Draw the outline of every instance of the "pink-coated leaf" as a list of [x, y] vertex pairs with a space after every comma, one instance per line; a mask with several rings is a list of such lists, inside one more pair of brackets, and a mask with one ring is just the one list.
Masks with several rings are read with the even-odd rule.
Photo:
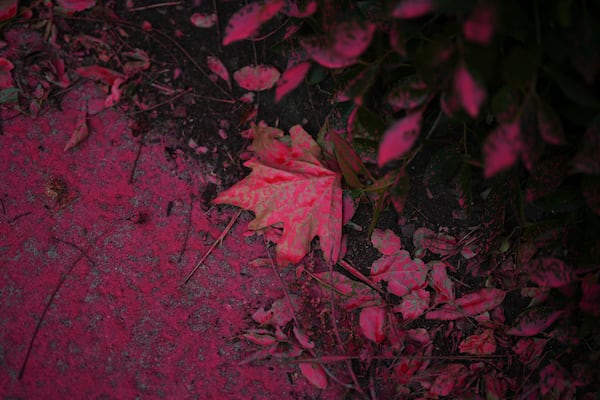
[[449, 364], [440, 372], [431, 386], [429, 393], [436, 396], [449, 396], [457, 387], [461, 387], [465, 382], [469, 374], [468, 368], [461, 364]]
[[379, 229], [375, 229], [372, 234], [371, 239], [372, 245], [377, 249], [384, 255], [391, 255], [396, 253], [402, 249], [401, 239], [390, 229], [383, 230]]
[[326, 389], [328, 382], [327, 374], [326, 373], [321, 365], [313, 362], [306, 363], [300, 363], [299, 366], [301, 372], [306, 379], [313, 385], [318, 388], [322, 390]]
[[230, 19], [225, 30], [223, 45], [227, 45], [237, 41], [245, 39], [255, 34], [263, 23], [269, 20], [278, 13], [285, 3], [285, 0], [270, 0], [263, 2], [253, 2], [243, 7], [234, 14]]
[[454, 284], [447, 274], [446, 264], [441, 261], [432, 261], [427, 264], [430, 269], [431, 269], [429, 277], [430, 281], [430, 285], [436, 293], [435, 302], [439, 303], [449, 302], [455, 299], [454, 290]]
[[268, 331], [260, 332], [250, 332], [243, 333], [243, 337], [250, 342], [263, 346], [269, 346], [277, 342], [277, 339], [273, 336]]
[[343, 68], [354, 64], [357, 62], [357, 58], [348, 58], [335, 52], [327, 42], [325, 39], [318, 37], [309, 37], [305, 38], [301, 38], [300, 43], [303, 48], [311, 59], [321, 65], [328, 68]]
[[551, 106], [539, 100], [537, 114], [538, 127], [540, 135], [547, 143], [555, 145], [561, 145], [565, 143], [565, 136], [563, 127], [559, 116]]
[[518, 356], [520, 361], [531, 369], [535, 369], [542, 358], [545, 346], [548, 343], [549, 339], [543, 338], [523, 338], [518, 340], [516, 344], [511, 348]]
[[495, 28], [496, 12], [490, 4], [482, 3], [477, 5], [467, 20], [463, 24], [463, 35], [469, 41], [483, 45], [488, 45], [490, 42], [493, 36]]
[[420, 17], [425, 15], [433, 11], [434, 7], [434, 0], [400, 0], [398, 5], [396, 5], [392, 12], [392, 16], [396, 18], [407, 19], [411, 19]]
[[417, 77], [413, 75], [403, 79], [396, 84], [394, 86], [386, 95], [386, 101], [395, 113], [401, 110], [411, 110], [423, 104], [426, 100], [429, 94], [429, 91], [426, 84]]
[[534, 336], [544, 331], [554, 323], [557, 319], [563, 315], [563, 311], [559, 310], [554, 310], [548, 307], [542, 306], [528, 309], [520, 314], [515, 321], [512, 328], [507, 331], [507, 334], [517, 336]]
[[380, 305], [382, 300], [376, 291], [367, 285], [349, 278], [342, 274], [334, 271], [332, 276], [329, 272], [319, 273], [315, 274], [315, 277], [319, 279], [322, 284], [329, 288], [332, 283], [335, 293], [341, 295], [344, 304], [344, 308], [349, 311], [361, 307], [368, 307]]
[[429, 306], [430, 296], [430, 292], [423, 289], [416, 289], [404, 296], [399, 306], [394, 307], [393, 311], [401, 313], [404, 320], [407, 320], [419, 318]]
[[79, 75], [85, 78], [101, 82], [109, 85], [113, 85], [117, 79], [125, 79], [124, 75], [120, 73], [110, 69], [96, 65], [81, 67], [77, 68], [75, 72]]
[[15, 16], [17, 12], [18, 0], [3, 0], [5, 1], [0, 1], [0, 22], [7, 20]]
[[455, 72], [454, 79], [454, 87], [455, 93], [463, 109], [473, 118], [477, 117], [480, 109], [487, 96], [485, 91], [480, 84], [476, 82], [464, 63], [460, 63]]
[[491, 329], [485, 329], [481, 334], [477, 335], [472, 335], [468, 337], [459, 344], [459, 349], [461, 353], [465, 353], [477, 355], [486, 355], [493, 354], [496, 350], [496, 341], [494, 335], [494, 331]]
[[96, 4], [96, 0], [57, 0], [56, 2], [59, 7], [66, 12], [77, 12], [85, 10], [94, 7]]
[[296, 338], [300, 344], [304, 349], [310, 349], [314, 348], [315, 344], [314, 343], [306, 333], [304, 330], [294, 325], [293, 330], [293, 332]]
[[279, 78], [280, 74], [276, 68], [266, 65], [251, 65], [242, 68], [233, 74], [234, 79], [239, 85], [241, 87], [247, 90], [256, 91], [263, 91], [272, 88]]
[[552, 257], [541, 257], [532, 260], [525, 265], [525, 272], [529, 274], [529, 279], [541, 287], [550, 288], [557, 288], [565, 285], [571, 282], [574, 278], [574, 270], [562, 260]]
[[342, 57], [349, 59], [354, 59], [361, 55], [369, 46], [376, 28], [376, 25], [371, 23], [363, 24], [356, 21], [340, 22], [335, 28], [332, 51]]
[[368, 339], [378, 344], [382, 343], [386, 337], [384, 331], [386, 313], [385, 309], [378, 307], [366, 307], [361, 310], [359, 320], [359, 324], [364, 335]]
[[227, 69], [220, 59], [216, 57], [212, 56], [207, 56], [207, 66], [211, 72], [212, 72], [225, 81], [231, 90], [231, 83], [229, 73]]
[[89, 131], [87, 123], [87, 114], [84, 110], [78, 115], [76, 125], [71, 137], [65, 146], [64, 151], [66, 151], [76, 146], [84, 140], [89, 136]]
[[561, 399], [575, 399], [575, 389], [573, 386], [572, 379], [567, 371], [556, 361], [554, 360], [542, 369], [539, 374], [540, 387], [540, 391], [544, 398]]
[[190, 18], [191, 23], [196, 27], [201, 28], [210, 28], [216, 24], [217, 20], [217, 16], [215, 13], [209, 14], [193, 13]]
[[142, 71], [146, 70], [150, 68], [150, 58], [148, 54], [143, 50], [136, 47], [133, 51], [121, 52], [121, 55], [125, 61], [123, 67], [123, 72], [128, 76], [132, 76]]
[[453, 320], [469, 316], [474, 316], [483, 312], [491, 310], [501, 304], [505, 298], [506, 292], [502, 290], [494, 288], [484, 288], [479, 291], [467, 294], [455, 300], [454, 304], [445, 304], [437, 310], [430, 311], [426, 315], [426, 319], [449, 320]]
[[3, 57], [0, 57], [0, 89], [5, 89], [13, 87], [13, 80], [11, 71], [15, 68], [11, 61]]
[[274, 301], [269, 310], [267, 311], [262, 307], [253, 314], [252, 318], [263, 327], [269, 325], [278, 328], [282, 327], [290, 321], [293, 317], [295, 309], [298, 309], [299, 300], [298, 296], [290, 295], [291, 302], [294, 309], [293, 309], [291, 308], [287, 298], [284, 298]]
[[483, 147], [483, 152], [485, 160], [485, 168], [484, 173], [487, 179], [491, 177], [499, 172], [508, 168], [515, 164], [518, 158], [522, 148], [520, 124], [517, 122], [502, 124], [488, 136]]
[[281, 98], [293, 90], [303, 81], [311, 66], [311, 62], [304, 62], [295, 65], [287, 69], [283, 73], [280, 78], [277, 82], [277, 86], [275, 92], [275, 96], [276, 102], [280, 102]]
[[410, 150], [419, 134], [421, 125], [422, 113], [420, 110], [404, 117], [393, 124], [384, 134], [379, 147], [377, 163], [380, 167], [388, 162], [401, 157]]
[[291, 17], [298, 18], [305, 18], [310, 16], [316, 12], [317, 8], [317, 1], [313, 0], [307, 1], [309, 2], [305, 2], [304, 7], [302, 10], [299, 8], [296, 0], [287, 0], [285, 5], [282, 9], [281, 12]]
[[371, 268], [371, 276], [374, 282], [387, 281], [387, 288], [389, 292], [398, 296], [403, 296], [407, 294], [412, 290], [422, 288], [427, 278], [428, 268], [420, 259], [411, 259], [410, 255], [406, 250], [401, 250], [392, 255], [385, 255], [374, 262]]

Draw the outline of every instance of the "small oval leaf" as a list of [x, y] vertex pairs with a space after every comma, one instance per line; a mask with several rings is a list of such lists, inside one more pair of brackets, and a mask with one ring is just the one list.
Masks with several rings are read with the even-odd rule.
[[322, 390], [327, 388], [328, 382], [327, 376], [322, 366], [318, 364], [313, 362], [307, 363], [300, 363], [299, 366], [301, 372], [308, 381], [313, 385]]

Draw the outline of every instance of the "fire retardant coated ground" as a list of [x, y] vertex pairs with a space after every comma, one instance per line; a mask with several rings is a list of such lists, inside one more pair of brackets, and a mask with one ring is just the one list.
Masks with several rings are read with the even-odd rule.
[[[105, 96], [92, 84], [67, 94], [60, 105], [34, 119], [20, 116], [3, 122], [3, 133], [0, 137], [0, 389], [1, 398], [52, 399], [81, 398], [115, 399], [150, 398], [227, 398], [231, 399], [316, 398], [320, 392], [299, 375], [296, 365], [267, 364], [239, 365], [251, 348], [237, 337], [251, 324], [250, 316], [259, 306], [266, 306], [283, 293], [278, 279], [270, 268], [249, 268], [246, 263], [267, 253], [262, 239], [244, 234], [250, 216], [246, 213], [185, 286], [181, 282], [230, 221], [233, 209], [201, 209], [197, 196], [210, 179], [203, 166], [179, 153], [167, 159], [161, 138], [142, 146], [128, 129], [128, 118], [117, 110], [101, 107]], [[87, 106], [89, 137], [73, 149], [63, 150]], [[31, 340], [43, 315], [42, 321], [21, 377]]]

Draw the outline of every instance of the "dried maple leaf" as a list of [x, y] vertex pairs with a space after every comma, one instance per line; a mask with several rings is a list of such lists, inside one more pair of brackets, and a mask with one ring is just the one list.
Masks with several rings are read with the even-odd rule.
[[279, 265], [298, 262], [308, 253], [311, 240], [319, 235], [321, 248], [326, 259], [335, 262], [339, 256], [342, 225], [342, 195], [340, 175], [324, 167], [320, 160], [321, 151], [318, 145], [302, 127], [297, 125], [290, 129], [290, 146], [279, 140], [283, 135], [283, 131], [262, 125], [253, 127], [255, 135], [252, 145], [256, 155], [243, 165], [252, 169], [251, 175], [221, 194], [213, 201], [217, 204], [230, 204], [246, 209], [254, 211], [256, 218], [248, 224], [249, 229], [258, 230], [279, 223], [283, 223], [283, 232], [276, 249], [276, 259]]

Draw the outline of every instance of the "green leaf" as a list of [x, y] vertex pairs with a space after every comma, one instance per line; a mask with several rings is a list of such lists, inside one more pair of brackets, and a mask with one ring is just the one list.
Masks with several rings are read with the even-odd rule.
[[491, 105], [493, 114], [499, 122], [512, 122], [516, 116], [520, 103], [520, 98], [517, 92], [507, 85], [497, 91], [492, 99]]
[[308, 85], [315, 85], [322, 82], [327, 77], [329, 73], [328, 69], [325, 68], [315, 63], [311, 68], [307, 74], [305, 78]]
[[388, 92], [385, 97], [385, 101], [392, 109], [395, 112], [402, 110], [407, 110], [415, 108], [423, 104], [429, 95], [429, 90], [425, 84], [415, 75], [405, 77], [397, 82], [393, 86]]
[[331, 135], [334, 146], [335, 155], [345, 180], [349, 187], [353, 189], [359, 189], [364, 187], [359, 178], [361, 176], [372, 181], [374, 179], [371, 175], [362, 161], [356, 152], [349, 143], [333, 131]]
[[0, 104], [3, 104], [16, 103], [18, 100], [19, 89], [14, 87], [9, 87], [11, 88], [7, 88], [0, 91]]
[[346, 84], [344, 88], [341, 92], [342, 97], [350, 100], [354, 100], [358, 103], [355, 99], [362, 99], [363, 95], [368, 91], [373, 84], [379, 70], [379, 64], [377, 63], [365, 68], [364, 67], [360, 70], [353, 69], [352, 72], [351, 79]]
[[577, 104], [588, 107], [596, 108], [600, 108], [600, 103], [590, 88], [590, 87], [583, 84], [578, 80], [573, 77], [564, 74], [553, 67], [544, 67], [544, 71], [553, 78], [556, 83], [567, 97]]
[[503, 67], [503, 76], [506, 82], [514, 88], [521, 88], [531, 81], [535, 75], [540, 62], [541, 53], [538, 49], [528, 48], [524, 46], [515, 46], [504, 60]]
[[366, 108], [367, 107], [360, 106], [357, 111], [353, 127], [353, 135], [356, 136], [372, 138], [379, 138], [386, 129], [387, 125], [382, 117]]
[[555, 145], [560, 145], [565, 143], [565, 137], [561, 120], [558, 115], [551, 106], [540, 99], [538, 99], [537, 106], [537, 120], [539, 133], [545, 142]]

